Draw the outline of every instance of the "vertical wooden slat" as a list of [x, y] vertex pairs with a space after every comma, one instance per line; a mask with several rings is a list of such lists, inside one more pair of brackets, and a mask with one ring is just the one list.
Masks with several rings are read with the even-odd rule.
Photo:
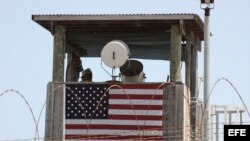
[[49, 139], [56, 140], [62, 140], [63, 138], [63, 84], [57, 84], [54, 82], [64, 82], [64, 64], [65, 48], [66, 44], [65, 39], [65, 27], [63, 26], [56, 26], [54, 30], [54, 44], [53, 73], [53, 96], [52, 103], [53, 107], [51, 107], [53, 116], [52, 123], [52, 138]]
[[166, 89], [167, 89], [166, 93], [167, 99], [166, 103], [167, 107], [167, 112], [166, 110], [167, 114], [166, 113], [167, 117], [167, 124], [166, 122], [167, 127], [166, 128], [167, 130], [164, 136], [165, 138], [165, 140], [163, 141], [168, 141], [175, 140], [176, 134], [176, 122], [177, 122], [175, 118], [176, 118], [176, 112], [175, 99], [176, 101], [175, 92], [175, 85], [167, 85]]
[[198, 117], [197, 118], [198, 107], [197, 102], [198, 98], [197, 89], [197, 72], [198, 56], [197, 57], [198, 48], [200, 47], [201, 43], [200, 39], [197, 37], [195, 37], [193, 43], [193, 45], [191, 49], [191, 79], [190, 88], [192, 101], [191, 108], [191, 128], [193, 134], [192, 139], [193, 140], [197, 140], [199, 135], [199, 133], [198, 135], [200, 129], [198, 129], [198, 124], [201, 124], [196, 122]]
[[168, 120], [163, 120], [163, 125], [164, 129], [165, 129], [163, 133], [164, 137], [164, 141], [190, 141], [190, 118], [189, 120], [190, 115], [189, 106], [190, 104], [189, 93], [186, 89], [185, 85], [181, 84], [175, 84], [173, 85], [166, 85], [164, 92], [164, 107], [166, 106], [168, 108], [164, 108], [163, 115], [163, 118]]
[[49, 84], [46, 102], [47, 103], [46, 110], [46, 116], [45, 135], [45, 139], [46, 141], [53, 140], [63, 140], [63, 84], [57, 83], [58, 82], [64, 82], [64, 62], [65, 42], [65, 28], [62, 26], [56, 26], [54, 29], [54, 41], [53, 62], [53, 69], [52, 80], [53, 82]]
[[45, 139], [52, 139], [53, 133], [52, 134], [53, 124], [53, 105], [54, 97], [52, 96], [55, 96], [51, 94], [55, 93], [53, 91], [52, 85], [53, 86], [50, 82], [47, 86], [47, 91], [46, 106], [46, 110], [45, 125]]
[[64, 80], [64, 60], [65, 42], [65, 27], [63, 26], [56, 26], [54, 30], [54, 43], [53, 60], [53, 74], [52, 81], [55, 82], [63, 82]]
[[196, 82], [198, 78], [197, 79], [197, 74], [198, 60], [197, 51], [198, 51], [197, 49], [201, 46], [201, 42], [199, 38], [197, 37], [196, 37], [194, 46], [191, 49], [191, 83], [190, 87], [191, 91], [191, 97], [196, 97], [196, 98], [198, 97], [197, 92], [197, 82]]
[[53, 95], [54, 95], [52, 100], [53, 104], [53, 121], [52, 131], [53, 135], [52, 136], [52, 140], [63, 140], [63, 127], [64, 129], [63, 120], [63, 109], [64, 101], [63, 103], [64, 88], [64, 84], [53, 84]]
[[63, 94], [64, 84], [56, 83], [50, 83], [49, 82], [47, 92], [46, 107], [46, 111], [45, 134], [45, 141], [58, 140], [63, 140], [63, 99]]
[[185, 54], [185, 83], [188, 89], [190, 90], [190, 86], [191, 80], [190, 81], [191, 77], [191, 49], [192, 43], [191, 36], [191, 32], [188, 32], [187, 36], [186, 37], [187, 39], [185, 49], [184, 48]]
[[164, 88], [163, 101], [163, 116], [162, 120], [163, 132], [163, 137], [164, 141], [167, 141], [168, 139], [168, 130], [169, 132], [168, 125], [168, 116], [169, 114], [168, 109], [167, 105], [168, 107], [168, 99], [169, 91], [168, 87], [166, 87]]
[[173, 82], [181, 82], [181, 42], [182, 40], [180, 30], [178, 25], [172, 25], [171, 28], [171, 37], [170, 54], [170, 81]]

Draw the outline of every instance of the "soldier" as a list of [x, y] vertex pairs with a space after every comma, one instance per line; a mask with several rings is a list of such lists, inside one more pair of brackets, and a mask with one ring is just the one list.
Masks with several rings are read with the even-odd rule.
[[79, 74], [82, 70], [83, 72], [82, 62], [80, 58], [80, 57], [73, 53], [72, 52], [72, 57], [69, 62], [67, 66], [66, 73], [66, 82], [78, 82], [79, 76]]
[[83, 71], [82, 72], [82, 77], [81, 75], [82, 81], [80, 82], [92, 82], [92, 72], [90, 68], [88, 68]]

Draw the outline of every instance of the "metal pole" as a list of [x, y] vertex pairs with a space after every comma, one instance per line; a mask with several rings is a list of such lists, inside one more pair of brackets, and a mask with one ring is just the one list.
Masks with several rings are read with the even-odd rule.
[[210, 60], [209, 56], [210, 52], [209, 50], [210, 38], [209, 18], [210, 12], [209, 4], [207, 8], [205, 8], [205, 9], [204, 34], [204, 109], [205, 114], [204, 119], [204, 141], [210, 141], [210, 119], [209, 121], [210, 113], [209, 111], [210, 107], [209, 95], [210, 87], [210, 79], [209, 81], [210, 75]]

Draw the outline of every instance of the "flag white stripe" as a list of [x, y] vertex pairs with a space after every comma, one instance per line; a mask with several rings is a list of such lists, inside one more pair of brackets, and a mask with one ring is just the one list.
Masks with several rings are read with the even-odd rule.
[[125, 135], [147, 135], [151, 136], [156, 135], [163, 135], [163, 132], [161, 131], [151, 130], [153, 131], [143, 130], [145, 131], [141, 130], [142, 131], [136, 130], [115, 130], [99, 129], [87, 129], [89, 130], [85, 129], [66, 129], [65, 134], [68, 135], [86, 135], [86, 134], [91, 136], [92, 135], [98, 135], [102, 134], [111, 135], [120, 135], [124, 136]]
[[[162, 116], [162, 109], [151, 110], [147, 110], [147, 106], [140, 106], [143, 110], [116, 109], [115, 105], [126, 105], [124, 106], [131, 105], [153, 105], [162, 106], [163, 101], [158, 99], [148, 99], [144, 100], [138, 99], [117, 99], [117, 94], [124, 95], [129, 95], [148, 96], [146, 97], [153, 96], [163, 96], [163, 89], [142, 89], [144, 88], [136, 89], [112, 89], [112, 87], [109, 91], [109, 95], [114, 95], [114, 99], [109, 98], [109, 104], [113, 105], [114, 109], [108, 109], [108, 115], [112, 115], [127, 116], [123, 119], [69, 119], [65, 119], [64, 123], [65, 127], [65, 135], [84, 135], [82, 136], [88, 135], [92, 136], [97, 135], [104, 135], [125, 136], [129, 136], [133, 135], [138, 136], [142, 135], [145, 136], [156, 136], [162, 137], [163, 133], [162, 129], [143, 130], [139, 131], [136, 127], [139, 126], [144, 127], [142, 126], [162, 127], [162, 120], [158, 120], [158, 117], [154, 120], [127, 120], [125, 119], [134, 115], [138, 115], [147, 117], [151, 115], [156, 116]], [[93, 125], [93, 129], [82, 129], [87, 127], [85, 127], [78, 129], [82, 125], [84, 126], [89, 125]], [[94, 129], [95, 127], [99, 128], [99, 126], [105, 127], [106, 124], [108, 129]], [[72, 139], [65, 139], [68, 141], [80, 141], [76, 139], [70, 140]], [[121, 124], [123, 130], [116, 130], [116, 128], [120, 127]], [[74, 128], [74, 124], [75, 126], [77, 128]], [[106, 140], [101, 138], [101, 140]]]
[[163, 94], [163, 90], [161, 89], [110, 89], [109, 92], [109, 94], [136, 94], [151, 95], [161, 95]]
[[111, 114], [118, 115], [143, 115], [148, 116], [153, 115], [157, 115], [161, 116], [162, 114], [162, 110], [124, 110], [114, 109], [110, 109], [109, 111], [109, 115], [113, 115]]
[[155, 121], [151, 120], [153, 121], [139, 120], [110, 120], [112, 119], [98, 120], [94, 119], [90, 120], [77, 119], [71, 120], [73, 119], [69, 119], [65, 120], [65, 122], [66, 125], [72, 124], [70, 125], [80, 125], [93, 124], [108, 125], [106, 124], [111, 125], [122, 125], [120, 124], [125, 125], [147, 125], [160, 126], [162, 125], [162, 121]]
[[118, 99], [110, 99], [109, 102], [109, 104], [115, 104], [126, 105], [124, 104], [128, 105], [132, 105], [130, 104], [135, 105], [162, 105], [162, 100], [134, 100], [122, 99], [124, 100]]

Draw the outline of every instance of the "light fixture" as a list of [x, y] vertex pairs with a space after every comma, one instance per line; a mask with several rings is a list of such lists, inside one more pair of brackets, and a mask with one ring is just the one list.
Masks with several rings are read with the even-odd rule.
[[213, 4], [214, 2], [214, 0], [201, 0], [201, 3], [204, 4]]
[[209, 8], [210, 9], [214, 9], [214, 0], [201, 0], [201, 4], [200, 5], [201, 9], [205, 9]]

